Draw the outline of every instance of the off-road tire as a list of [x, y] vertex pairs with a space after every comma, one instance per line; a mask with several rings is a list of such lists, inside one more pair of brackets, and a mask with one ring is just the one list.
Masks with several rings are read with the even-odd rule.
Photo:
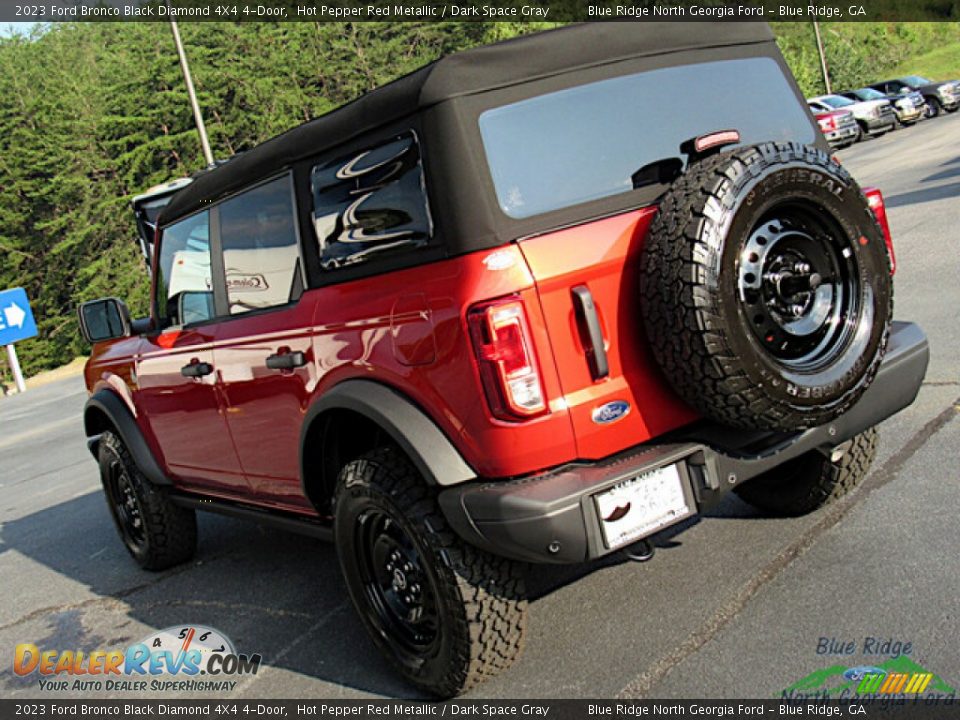
[[[524, 644], [527, 606], [522, 565], [508, 559], [497, 557], [464, 542], [450, 529], [435, 500], [435, 494], [400, 450], [389, 447], [374, 450], [347, 464], [340, 473], [334, 500], [336, 546], [341, 566], [354, 605], [374, 643], [392, 665], [410, 683], [423, 691], [444, 698], [456, 696], [507, 669], [520, 655]], [[428, 657], [413, 659], [398, 651], [379, 626], [364, 590], [357, 536], [360, 518], [371, 509], [388, 514], [411, 539], [433, 587], [439, 628], [436, 650]]]
[[[640, 277], [642, 313], [651, 352], [675, 392], [705, 416], [731, 426], [789, 431], [828, 423], [851, 407], [874, 379], [887, 344], [893, 299], [889, 257], [881, 230], [860, 188], [844, 169], [819, 150], [800, 144], [767, 143], [720, 153], [691, 165], [664, 196], [644, 244]], [[756, 335], [765, 332], [751, 326], [752, 311], [745, 310], [737, 284], [748, 236], [761, 233], [768, 212], [789, 203], [808, 203], [807, 216], [827, 218], [836, 228], [839, 239], [831, 240], [856, 269], [847, 271], [861, 294], [861, 311], [855, 322], [869, 325], [840, 339], [818, 372], [787, 368]]]
[[794, 516], [806, 514], [826, 505], [851, 492], [866, 477], [876, 452], [878, 433], [874, 427], [852, 438], [850, 446], [835, 463], [819, 451], [812, 451], [748, 481], [735, 489], [736, 494], [748, 503], [768, 514], [779, 516]]
[[[127, 550], [142, 568], [154, 571], [163, 570], [189, 560], [195, 553], [197, 542], [197, 529], [195, 512], [172, 503], [165, 489], [153, 485], [140, 471], [128, 449], [118, 435], [111, 431], [104, 431], [98, 445], [98, 458], [102, 482], [109, 510]], [[118, 501], [116, 484], [111, 475], [114, 470], [125, 473], [141, 521], [142, 537], [134, 539], [125, 528], [116, 505]]]

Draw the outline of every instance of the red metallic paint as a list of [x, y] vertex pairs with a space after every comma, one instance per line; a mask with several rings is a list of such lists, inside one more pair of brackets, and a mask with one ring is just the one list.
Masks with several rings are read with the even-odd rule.
[[[530, 266], [550, 332], [551, 352], [540, 352], [541, 358], [554, 358], [576, 436], [577, 456], [586, 459], [599, 459], [696, 420], [696, 414], [670, 391], [646, 348], [639, 291], [639, 264], [643, 241], [657, 208], [650, 207], [524, 240], [519, 245]], [[572, 288], [583, 283], [590, 289], [601, 321], [610, 369], [609, 377], [593, 381], [571, 301]], [[606, 426], [593, 422], [592, 412], [606, 403], [617, 400], [629, 402], [632, 409], [622, 419]]]
[[208, 488], [241, 494], [246, 491], [246, 483], [225, 420], [222, 396], [218, 384], [218, 372], [199, 378], [183, 377], [180, 369], [189, 363], [200, 362], [213, 363], [213, 325], [145, 337], [139, 350], [136, 366], [138, 385], [134, 398], [141, 413], [140, 423], [148, 423], [159, 447], [169, 476], [187, 486]]
[[[373, 380], [397, 389], [432, 418], [481, 477], [496, 478], [524, 475], [582, 458], [599, 458], [634, 445], [694, 419], [695, 415], [668, 391], [645, 351], [637, 289], [637, 269], [642, 240], [655, 210], [646, 209], [533, 238], [515, 244], [424, 266], [308, 291], [293, 305], [219, 320], [203, 326], [118, 341], [95, 348], [86, 371], [89, 389], [121, 383], [152, 449], [177, 486], [298, 512], [314, 512], [301, 492], [298, 465], [301, 424], [310, 405], [340, 382], [354, 378]], [[495, 419], [487, 407], [466, 325], [467, 312], [474, 304], [506, 296], [518, 296], [524, 303], [550, 413], [516, 423]], [[610, 378], [592, 382], [574, 318], [569, 288], [587, 282], [600, 309], [610, 362]], [[611, 400], [627, 400], [633, 411], [613, 425], [598, 426], [590, 417], [594, 409]], [[292, 370], [270, 370], [264, 362], [271, 353], [303, 351], [308, 364]], [[197, 380], [181, 376], [180, 367], [195, 360], [212, 363], [215, 373]]]

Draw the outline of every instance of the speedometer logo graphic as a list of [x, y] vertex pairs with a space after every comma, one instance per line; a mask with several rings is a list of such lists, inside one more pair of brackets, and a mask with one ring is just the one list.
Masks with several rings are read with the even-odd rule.
[[206, 667], [209, 659], [213, 654], [228, 655], [235, 655], [236, 651], [231, 640], [224, 634], [213, 628], [201, 625], [182, 625], [170, 627], [150, 634], [141, 641], [152, 652], [170, 651], [174, 656], [184, 656], [191, 651], [200, 652], [200, 659], [196, 664], [200, 667]]

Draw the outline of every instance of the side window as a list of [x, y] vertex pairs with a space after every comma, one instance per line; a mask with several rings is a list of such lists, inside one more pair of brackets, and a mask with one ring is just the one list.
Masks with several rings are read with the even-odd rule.
[[297, 296], [302, 287], [300, 264], [291, 185], [287, 175], [226, 200], [220, 206], [220, 234], [223, 252], [228, 304], [231, 315], [287, 304]]
[[203, 211], [165, 228], [162, 233], [159, 259], [159, 270], [156, 283], [157, 305], [161, 320], [161, 326], [182, 325], [208, 320], [214, 316], [213, 289], [211, 278], [209, 212]]
[[312, 220], [320, 255], [322, 268], [327, 271], [364, 262], [372, 258], [425, 246], [431, 237], [431, 224], [427, 203], [419, 147], [413, 134], [405, 134], [387, 143], [343, 156], [334, 161], [316, 165], [311, 169]]

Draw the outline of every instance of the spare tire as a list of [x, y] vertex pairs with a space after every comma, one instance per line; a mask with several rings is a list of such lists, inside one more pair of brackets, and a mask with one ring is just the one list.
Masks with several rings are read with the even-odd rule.
[[859, 186], [843, 168], [818, 149], [798, 144], [764, 143], [717, 154], [692, 164], [664, 195], [646, 240], [640, 265], [644, 324], [654, 357], [677, 393], [705, 416], [736, 427], [793, 430], [829, 423], [855, 403], [876, 375], [887, 341], [892, 310], [891, 268], [883, 234]]

